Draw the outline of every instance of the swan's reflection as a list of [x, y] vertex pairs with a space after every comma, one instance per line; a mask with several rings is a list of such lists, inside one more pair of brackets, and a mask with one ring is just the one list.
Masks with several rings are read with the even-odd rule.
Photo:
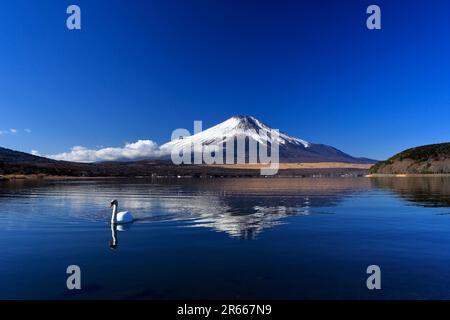
[[123, 225], [111, 223], [110, 225], [111, 227], [111, 240], [109, 241], [109, 245], [110, 249], [114, 250], [117, 249], [118, 245], [118, 238], [117, 231], [121, 231], [121, 232], [129, 230], [131, 228], [131, 224], [127, 224]]
[[112, 223], [111, 224], [111, 233], [112, 239], [110, 240], [109, 245], [110, 249], [115, 250], [118, 246], [117, 229], [117, 225]]

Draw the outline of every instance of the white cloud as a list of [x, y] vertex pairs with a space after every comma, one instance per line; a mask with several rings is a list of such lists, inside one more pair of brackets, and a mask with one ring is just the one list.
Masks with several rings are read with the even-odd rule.
[[[17, 134], [19, 133], [19, 129], [13, 128], [8, 129], [10, 130], [0, 130], [0, 135], [12, 135]], [[31, 129], [27, 128], [27, 129], [22, 130], [27, 133], [31, 133], [32, 132]]]
[[68, 152], [52, 155], [48, 155], [47, 157], [57, 160], [61, 160], [79, 162], [94, 162], [103, 161], [126, 160], [132, 160], [155, 157], [161, 155], [161, 151], [156, 143], [150, 140], [139, 140], [133, 143], [128, 143], [123, 147], [109, 147], [97, 149], [90, 149], [80, 146], [75, 146]]
[[41, 155], [38, 150], [31, 150], [31, 154], [37, 156], [41, 156]]

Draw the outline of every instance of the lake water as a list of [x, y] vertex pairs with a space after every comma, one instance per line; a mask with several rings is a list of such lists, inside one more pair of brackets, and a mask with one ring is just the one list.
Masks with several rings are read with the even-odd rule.
[[[24, 182], [0, 183], [0, 299], [259, 299], [409, 299], [450, 298], [450, 177], [424, 178], [252, 179], [98, 180]], [[114, 197], [119, 201], [119, 209], [130, 210], [138, 220], [127, 228], [111, 229], [109, 203]], [[82, 290], [66, 289], [66, 268], [70, 265], [80, 265]], [[366, 267], [377, 264], [381, 269], [381, 290], [368, 290], [366, 286]], [[111, 250], [110, 242], [115, 233], [117, 247]]]

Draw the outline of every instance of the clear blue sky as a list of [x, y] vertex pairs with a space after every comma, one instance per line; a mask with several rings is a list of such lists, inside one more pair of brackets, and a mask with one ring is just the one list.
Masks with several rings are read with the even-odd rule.
[[[0, 137], [0, 146], [30, 152], [33, 148], [46, 155], [63, 152], [78, 144], [92, 149], [101, 146], [118, 146], [141, 139], [150, 139], [160, 143], [170, 140], [171, 131], [181, 127], [192, 129], [194, 120], [203, 120], [206, 128], [237, 114], [253, 115], [264, 122], [289, 134], [312, 142], [329, 144], [353, 155], [382, 159], [408, 147], [450, 140], [450, 0], [340, 1], [176, 0], [95, 0], [16, 0], [3, 3], [0, 13]], [[369, 31], [366, 27], [366, 7], [377, 3], [382, 9], [382, 31]], [[66, 27], [66, 9], [69, 4], [78, 4], [82, 11], [82, 31], [69, 31]]]

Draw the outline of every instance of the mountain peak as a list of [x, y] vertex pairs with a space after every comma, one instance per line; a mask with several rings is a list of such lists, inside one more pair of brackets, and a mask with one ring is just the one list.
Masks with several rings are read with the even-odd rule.
[[[220, 146], [222, 145], [224, 141], [244, 136], [264, 145], [268, 142], [260, 135], [264, 132], [266, 133], [271, 132], [272, 128], [252, 116], [244, 115], [236, 115], [210, 128], [180, 140], [171, 141], [160, 147], [163, 149], [169, 149], [176, 145], [177, 146], [195, 143], [199, 145], [209, 145], [214, 144]], [[280, 145], [286, 145], [291, 144], [303, 148], [310, 148], [310, 143], [304, 140], [292, 137], [279, 131], [278, 141]]]
[[231, 119], [235, 119], [241, 121], [245, 121], [258, 120], [255, 117], [247, 115], [235, 115], [230, 118]]
[[233, 127], [237, 129], [248, 130], [254, 129], [257, 130], [265, 129], [266, 130], [270, 130], [270, 127], [264, 124], [254, 117], [253, 116], [243, 115], [236, 115], [223, 122], [223, 124], [232, 126]]

